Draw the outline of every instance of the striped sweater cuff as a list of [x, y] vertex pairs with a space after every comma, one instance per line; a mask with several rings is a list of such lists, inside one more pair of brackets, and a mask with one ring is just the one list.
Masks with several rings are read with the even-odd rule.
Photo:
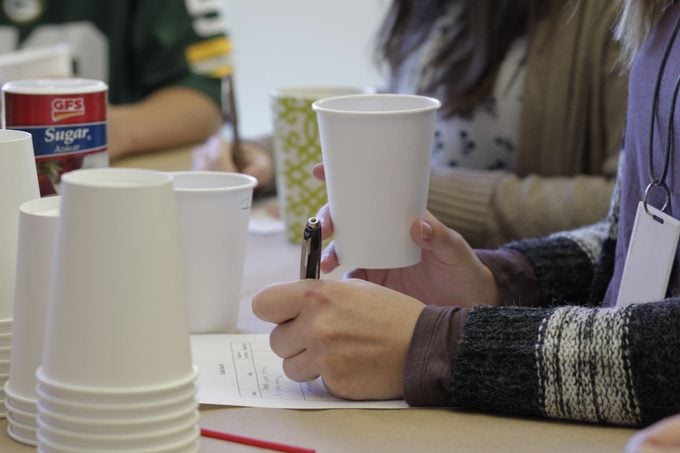
[[451, 380], [453, 404], [461, 407], [502, 413], [576, 420], [623, 425], [645, 425], [680, 411], [680, 363], [677, 359], [677, 352], [680, 348], [680, 300], [640, 304], [618, 309], [602, 308], [597, 309], [571, 306], [551, 309], [505, 308], [479, 307], [469, 312]]

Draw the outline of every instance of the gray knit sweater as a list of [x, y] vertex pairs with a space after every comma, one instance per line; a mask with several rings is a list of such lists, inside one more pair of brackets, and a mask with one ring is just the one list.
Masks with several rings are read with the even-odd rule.
[[[439, 405], [502, 413], [640, 426], [680, 411], [680, 298], [680, 281], [677, 251], [666, 300], [632, 305], [626, 308], [614, 307], [637, 205], [648, 182], [648, 140], [654, 85], [664, 52], [680, 14], [680, 6], [675, 6], [662, 18], [639, 53], [631, 73], [625, 143], [618, 174], [618, 181], [607, 221], [575, 231], [554, 234], [546, 238], [514, 242], [496, 251], [478, 251], [478, 255], [494, 274], [502, 294], [502, 307], [481, 306], [470, 310], [428, 306], [418, 320], [408, 358], [404, 392], [410, 405]], [[673, 45], [662, 79], [653, 150], [655, 174], [660, 176], [673, 88], [680, 73], [680, 39]], [[672, 194], [669, 212], [677, 218], [680, 213], [680, 159], [673, 157], [667, 181]], [[653, 206], [662, 206], [662, 193], [652, 195]], [[674, 130], [680, 130], [680, 115], [674, 115]], [[675, 148], [680, 149], [679, 134], [675, 134]]]

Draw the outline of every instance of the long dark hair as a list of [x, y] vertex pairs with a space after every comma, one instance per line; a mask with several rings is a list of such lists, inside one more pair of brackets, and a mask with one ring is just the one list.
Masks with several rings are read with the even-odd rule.
[[450, 4], [460, 1], [462, 8], [460, 19], [446, 33], [445, 41], [439, 52], [434, 57], [433, 63], [438, 69], [428, 86], [423, 87], [424, 94], [433, 94], [436, 89], [442, 98], [442, 112], [445, 116], [468, 113], [492, 91], [501, 62], [514, 39], [527, 33], [535, 23], [546, 15], [554, 2], [553, 0], [394, 0], [379, 31], [376, 54], [379, 61], [387, 63], [389, 71], [396, 72], [409, 54], [419, 47], [429, 35], [434, 24]]

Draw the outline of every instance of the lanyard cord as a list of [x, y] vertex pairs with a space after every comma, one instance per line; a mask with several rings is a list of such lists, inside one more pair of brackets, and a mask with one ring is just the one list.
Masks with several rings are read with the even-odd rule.
[[680, 16], [675, 25], [673, 32], [665, 49], [655, 83], [650, 124], [648, 146], [648, 171], [650, 182], [645, 190], [644, 197], [644, 207], [647, 212], [647, 200], [649, 192], [654, 186], [658, 186], [665, 191], [666, 197], [664, 204], [661, 209], [663, 212], [669, 203], [670, 192], [665, 182], [669, 167], [671, 151], [674, 149], [673, 141], [674, 137], [674, 132], [673, 121], [676, 101], [680, 87], [680, 77], [676, 82], [673, 95], [669, 120], [668, 122], [667, 141], [664, 156], [664, 164], [662, 173], [657, 179], [654, 173], [653, 158], [654, 131], [661, 84], [666, 65], [668, 59], [677, 35], [680, 30]]
[[680, 30], [680, 18], [679, 16], [673, 31], [665, 50], [655, 84], [653, 102], [652, 106], [648, 145], [649, 150], [648, 161], [648, 170], [651, 183], [660, 184], [664, 182], [667, 173], [670, 157], [668, 152], [664, 158], [664, 167], [662, 175], [658, 179], [654, 176], [653, 159], [653, 153], [654, 131], [657, 109], [660, 92], [660, 87], [662, 78], [665, 68], [668, 59], [677, 35]]

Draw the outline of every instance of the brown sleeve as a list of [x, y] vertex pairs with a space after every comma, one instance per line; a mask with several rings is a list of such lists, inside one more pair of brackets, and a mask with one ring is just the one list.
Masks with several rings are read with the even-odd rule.
[[426, 306], [420, 315], [416, 324], [406, 362], [404, 384], [404, 398], [409, 405], [416, 406], [445, 406], [450, 405], [450, 386], [452, 381], [451, 377], [458, 351], [458, 345], [463, 333], [463, 328], [468, 310], [456, 307]]
[[496, 281], [500, 294], [501, 306], [514, 306], [533, 307], [538, 305], [540, 295], [536, 276], [532, 266], [524, 254], [519, 251], [507, 248], [500, 248], [496, 250], [476, 250], [477, 256], [491, 271]]

